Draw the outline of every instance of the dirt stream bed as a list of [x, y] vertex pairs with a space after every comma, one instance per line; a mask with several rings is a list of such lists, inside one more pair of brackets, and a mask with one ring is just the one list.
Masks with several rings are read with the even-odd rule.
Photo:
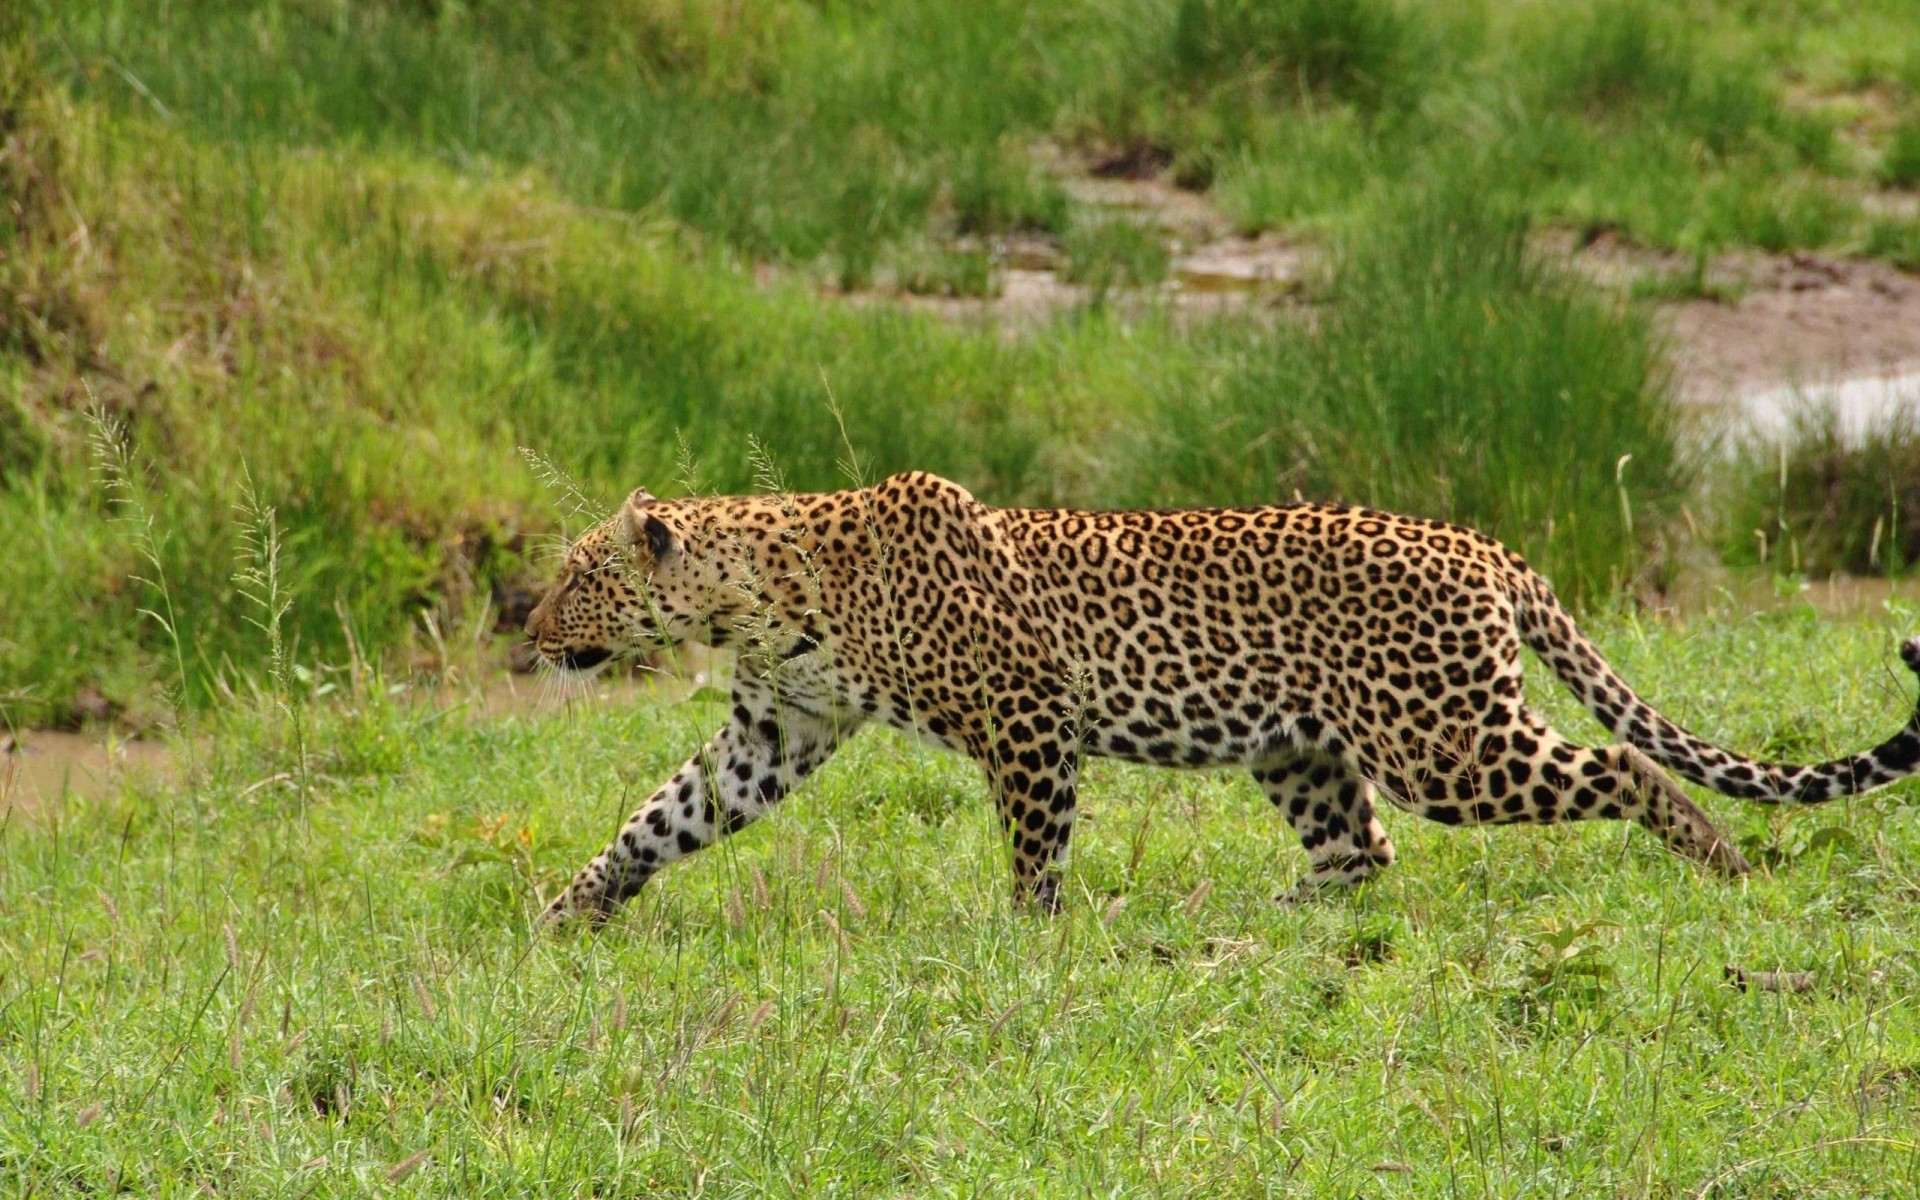
[[[710, 685], [730, 674], [730, 661], [724, 653], [689, 646], [655, 669], [635, 669], [603, 675], [585, 684], [569, 685], [524, 672], [524, 655], [502, 652], [496, 659], [447, 675], [423, 674], [417, 683], [394, 685], [386, 700], [428, 716], [491, 720], [514, 716], [537, 717], [583, 715], [602, 706], [627, 706], [643, 700], [675, 702], [711, 692]], [[150, 730], [138, 735], [124, 733], [103, 720], [79, 731], [0, 728], [0, 835], [13, 815], [39, 816], [64, 797], [96, 798], [131, 782], [169, 784], [178, 782], [191, 760], [193, 747]], [[292, 785], [291, 776], [276, 776], [250, 782], [235, 799], [256, 791]], [[338, 698], [320, 703], [349, 703]]]
[[[1868, 380], [1902, 379], [1920, 373], [1920, 278], [1881, 261], [1808, 252], [1782, 254], [1742, 251], [1719, 255], [1700, 271], [1690, 255], [1635, 247], [1606, 230], [1582, 237], [1565, 230], [1545, 230], [1534, 238], [1538, 253], [1623, 296], [1638, 290], [1675, 295], [1654, 305], [1668, 339], [1681, 398], [1689, 403], [1739, 416], [1751, 397], [1761, 397], [1762, 424], [1771, 427], [1780, 392], [1796, 388], [1826, 391]], [[1172, 249], [1168, 279], [1156, 287], [1108, 293], [1106, 301], [1122, 310], [1166, 306], [1180, 319], [1201, 319], [1226, 313], [1270, 314], [1279, 320], [1312, 312], [1312, 284], [1324, 270], [1323, 253], [1310, 243], [1271, 233], [1242, 238], [1206, 197], [1157, 178], [1101, 178], [1083, 175], [1069, 179], [1068, 193], [1084, 209], [1158, 226]], [[999, 238], [989, 248], [999, 288], [992, 296], [917, 295], [886, 286], [836, 297], [858, 304], [895, 304], [961, 321], [992, 323], [1018, 337], [1061, 311], [1093, 301], [1093, 289], [1065, 281], [1065, 258], [1057, 243], [1037, 236]], [[1909, 403], [1920, 403], [1920, 388], [1901, 385]]]

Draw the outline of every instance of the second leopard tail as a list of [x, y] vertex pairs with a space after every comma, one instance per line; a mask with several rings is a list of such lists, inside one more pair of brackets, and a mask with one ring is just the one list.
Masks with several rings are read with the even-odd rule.
[[[1687, 731], [1642, 700], [1605, 660], [1557, 600], [1545, 578], [1517, 563], [1511, 591], [1520, 638], [1542, 658], [1607, 729], [1687, 780], [1724, 795], [1772, 803], [1816, 803], [1857, 794], [1920, 773], [1920, 709], [1903, 729], [1868, 751], [1818, 764], [1800, 765], [1762, 762], [1734, 754]], [[1900, 645], [1900, 656], [1909, 669], [1920, 675], [1920, 637], [1912, 637]]]

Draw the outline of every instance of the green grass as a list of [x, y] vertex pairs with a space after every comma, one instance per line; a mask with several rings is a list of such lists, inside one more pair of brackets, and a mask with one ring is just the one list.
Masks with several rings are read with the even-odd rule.
[[1883, 219], [1875, 222], [1869, 229], [1864, 247], [1866, 252], [1884, 259], [1903, 270], [1911, 272], [1920, 272], [1920, 218], [1908, 217]]
[[1741, 448], [1747, 463], [1730, 512], [1727, 557], [1734, 562], [1765, 560], [1779, 573], [1823, 577], [1842, 571], [1857, 574], [1896, 573], [1920, 561], [1920, 425], [1911, 409], [1894, 409], [1850, 435], [1832, 408], [1811, 402], [1795, 407], [1783, 440]]
[[[763, 824], [664, 874], [600, 937], [529, 938], [535, 907], [723, 715], [717, 705], [658, 701], [484, 720], [391, 701], [376, 681], [362, 696], [307, 713], [303, 765], [281, 710], [224, 709], [184, 754], [181, 779], [11, 817], [0, 835], [0, 1170], [19, 1194], [268, 1195], [1222, 1195], [1867, 1196], [1920, 1188], [1920, 1056], [1913, 789], [1788, 815], [1711, 801], [1767, 873], [1717, 883], [1620, 825], [1460, 832], [1389, 814], [1402, 861], [1363, 893], [1287, 911], [1270, 903], [1305, 858], [1247, 779], [1096, 766], [1058, 919], [1011, 914], [1007, 864], [973, 768], [890, 735], [864, 734]], [[1913, 700], [1888, 651], [1917, 615], [1835, 625], [1800, 611], [1675, 628], [1614, 620], [1599, 625], [1605, 650], [1645, 694], [1705, 734], [1747, 750], [1814, 757], [1869, 744], [1896, 726]], [[1723, 967], [1811, 972], [1810, 992], [1739, 992], [1722, 982]], [[1596, 735], [1557, 687], [1535, 693], [1570, 733]]]
[[1635, 277], [1630, 286], [1631, 293], [1635, 298], [1658, 300], [1705, 300], [1723, 304], [1737, 304], [1744, 289], [1738, 280], [1725, 280], [1713, 277], [1711, 257], [1704, 246], [1696, 249], [1690, 267], [1680, 270]]
[[[1832, 121], [1788, 90], [1894, 87], [1899, 26], [1860, 17], [1837, 36], [1804, 4], [1749, 22], [1714, 4], [1695, 22], [1629, 0], [1493, 11], [1466, 4], [1087, 3], [1030, 14], [1006, 5], [850, 7], [586, 0], [533, 14], [522, 5], [116, 4], [9, 8], [0, 92], [7, 254], [0, 257], [0, 520], [12, 537], [0, 588], [42, 601], [0, 609], [0, 667], [13, 720], [73, 721], [78, 697], [98, 691], [142, 723], [233, 686], [260, 646], [237, 586], [234, 507], [249, 477], [283, 524], [300, 595], [288, 643], [307, 666], [341, 661], [351, 640], [393, 663], [487, 628], [489, 607], [528, 576], [563, 520], [514, 450], [531, 444], [606, 497], [634, 486], [747, 490], [756, 439], [798, 488], [840, 487], [849, 445], [865, 478], [905, 466], [941, 470], [997, 502], [1202, 504], [1272, 501], [1298, 490], [1465, 520], [1512, 541], [1581, 601], [1665, 567], [1672, 516], [1689, 497], [1658, 358], [1643, 316], [1594, 299], [1519, 253], [1527, 222], [1574, 221], [1695, 248], [1847, 243], [1910, 262], [1913, 223], [1853, 211], [1874, 164], [1838, 150]], [[1015, 230], [1062, 241], [1067, 274], [1108, 289], [1164, 279], [1169, 249], [1151, 229], [1075, 208], [1035, 141], [1130, 148], [1203, 185], [1246, 231], [1282, 225], [1323, 240], [1337, 263], [1313, 323], [1232, 320], [1194, 329], [1156, 309], [1072, 312], [1024, 337], [822, 300], [820, 284], [981, 296], [998, 288], [990, 237]], [[103, 500], [88, 412], [127, 429], [132, 507]], [[167, 578], [177, 639], [140, 612], [160, 605], [152, 574]], [[152, 519], [151, 565], [130, 544], [125, 518]]]
[[[1099, 505], [1275, 502], [1295, 488], [1467, 521], [1514, 540], [1575, 599], [1593, 598], [1658, 555], [1659, 520], [1684, 477], [1644, 321], [1573, 294], [1520, 257], [1519, 217], [1461, 224], [1456, 215], [1492, 202], [1441, 180], [1420, 188], [1434, 214], [1409, 227], [1400, 216], [1346, 232], [1321, 329], [1254, 318], [1187, 327], [1167, 313], [1072, 312], [1022, 338], [882, 306], [832, 303], [801, 279], [763, 280], [681, 223], [575, 203], [539, 170], [449, 166], [393, 149], [235, 145], [39, 87], [19, 104], [17, 252], [0, 265], [0, 422], [17, 431], [0, 466], [0, 523], [18, 535], [0, 566], [0, 590], [43, 602], [0, 607], [0, 665], [13, 721], [71, 722], [78, 699], [97, 691], [142, 726], [243, 683], [262, 642], [235, 577], [242, 546], [234, 510], [249, 479], [282, 525], [298, 606], [285, 633], [294, 658], [310, 668], [346, 660], [350, 643], [391, 664], [487, 635], [491, 605], [532, 574], [572, 516], [521, 462], [515, 447], [533, 446], [604, 500], [643, 482], [663, 492], [754, 490], [758, 443], [797, 489], [827, 489], [913, 467], [952, 475], [992, 502]], [[1141, 227], [1086, 221], [1069, 234], [1074, 260], [1112, 287], [1165, 274], [1166, 247]], [[95, 415], [123, 434], [127, 489], [113, 503], [101, 486]], [[1577, 396], [1583, 466], [1565, 479], [1539, 476], [1536, 455], [1568, 450]], [[948, 269], [953, 292], [992, 288], [991, 263], [976, 257]], [[1629, 531], [1611, 464], [1634, 454], [1625, 488], [1643, 523]], [[1367, 396], [1378, 418], [1357, 423], [1341, 396]], [[1378, 476], [1376, 458], [1405, 453], [1403, 473]], [[150, 554], [137, 548], [130, 529], [150, 529]]]
[[1075, 223], [1063, 241], [1066, 259], [1062, 277], [1070, 282], [1086, 285], [1102, 296], [1112, 288], [1149, 286], [1164, 282], [1170, 271], [1171, 257], [1165, 237], [1155, 225], [1124, 217], [1089, 218]]
[[[765, 824], [669, 873], [600, 938], [530, 939], [533, 911], [721, 717], [701, 700], [482, 719], [404, 702], [414, 677], [469, 678], [509, 588], [537, 580], [580, 514], [516, 453], [534, 446], [596, 497], [759, 487], [767, 459], [799, 489], [928, 467], [999, 503], [1190, 504], [1343, 497], [1471, 522], [1512, 542], [1590, 608], [1667, 563], [1695, 490], [1648, 319], [1524, 254], [1529, 223], [1568, 222], [1691, 250], [1845, 244], [1911, 262], [1914, 223], [1862, 216], [1859, 200], [1905, 135], [1833, 114], [1920, 80], [1906, 0], [1546, 4], [1189, 0], [839, 6], [768, 0], [571, 0], [563, 4], [108, 2], [0, 8], [0, 720], [71, 722], [91, 692], [177, 734], [177, 777], [0, 818], [0, 1177], [21, 1194], [454, 1195], [1868, 1195], [1919, 1191], [1913, 790], [1791, 816], [1713, 802], [1766, 875], [1720, 885], [1621, 827], [1457, 833], [1389, 817], [1404, 862], [1362, 895], [1288, 911], [1270, 905], [1304, 858], [1246, 780], [1096, 766], [1060, 919], [1012, 915], [1006, 860], [973, 768], [887, 734], [864, 735]], [[1039, 141], [1092, 157], [1122, 147], [1210, 194], [1243, 230], [1293, 230], [1332, 251], [1311, 317], [1183, 322], [1158, 306], [1084, 305], [1019, 336], [822, 294], [877, 283], [958, 296], [993, 292], [995, 235], [1054, 238], [1083, 279], [1123, 287], [1165, 277], [1166, 243], [1075, 206]], [[1614, 615], [1598, 626], [1616, 664], [1675, 718], [1741, 749], [1812, 759], [1877, 741], [1913, 700], [1887, 651], [1917, 615], [1890, 605], [1887, 619], [1833, 625], [1803, 611], [1675, 628]], [[1809, 993], [1736, 992], [1719, 981], [1723, 967], [1813, 972]], [[1538, 692], [1569, 733], [1597, 735], [1562, 693]]]
[[1278, 337], [1247, 352], [1242, 368], [1205, 386], [1183, 388], [1150, 430], [1147, 471], [1130, 499], [1163, 505], [1190, 494], [1279, 493], [1348, 500], [1498, 527], [1507, 541], [1578, 596], [1603, 596], [1632, 581], [1632, 573], [1664, 566], [1659, 556], [1642, 554], [1646, 531], [1662, 529], [1684, 497], [1691, 469], [1679, 448], [1670, 384], [1642, 317], [1599, 299], [1525, 253], [1525, 223], [1476, 185], [1452, 182], [1420, 190], [1367, 236], [1350, 240], [1313, 336]]
[[895, 264], [895, 281], [900, 290], [913, 295], [992, 298], [1001, 295], [1004, 282], [994, 255], [984, 247], [959, 245], [947, 246], [920, 244], [898, 254]]
[[[1498, 180], [1539, 218], [1608, 222], [1657, 245], [1843, 242], [1862, 220], [1854, 195], [1872, 181], [1873, 164], [1838, 147], [1838, 118], [1796, 98], [1805, 90], [1849, 96], [1907, 83], [1920, 41], [1898, 0], [1862, 5], [1701, 3], [1682, 13], [1642, 0], [1487, 5], [1474, 0], [1084, 0], [1037, 9], [1007, 3], [814, 6], [790, 0], [588, 0], [537, 9], [497, 0], [461, 5], [186, 2], [159, 10], [126, 2], [39, 10], [33, 24], [59, 77], [84, 95], [169, 119], [230, 144], [401, 147], [455, 164], [540, 165], [568, 197], [587, 204], [667, 214], [752, 258], [819, 266], [849, 286], [867, 283], [885, 245], [930, 233], [1065, 232], [1072, 217], [1059, 185], [1025, 150], [1037, 138], [1085, 149], [1141, 145], [1160, 148], [1183, 180], [1218, 187], [1240, 221], [1256, 228], [1343, 221], [1406, 178], [1461, 157], [1499, 156]], [[1768, 214], [1725, 205], [1727, 189], [1833, 193], [1826, 217], [1775, 229]]]
[[1905, 188], [1920, 186], [1920, 117], [1910, 116], [1896, 128], [1884, 154], [1881, 165], [1881, 180], [1889, 186]]

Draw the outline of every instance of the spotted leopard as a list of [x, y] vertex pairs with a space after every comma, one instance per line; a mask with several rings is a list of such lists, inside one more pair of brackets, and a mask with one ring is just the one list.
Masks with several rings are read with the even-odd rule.
[[[1170, 766], [1244, 768], [1294, 826], [1310, 863], [1290, 898], [1361, 881], [1395, 860], [1377, 801], [1450, 825], [1632, 819], [1680, 853], [1724, 874], [1744, 873], [1748, 863], [1660, 766], [1716, 793], [1768, 802], [1816, 803], [1878, 787], [1920, 770], [1920, 715], [1874, 750], [1812, 766], [1754, 762], [1700, 740], [1640, 700], [1578, 629], [1543, 577], [1493, 539], [1454, 525], [1327, 503], [1177, 512], [991, 508], [942, 478], [910, 472], [865, 489], [819, 494], [657, 500], [642, 490], [572, 547], [560, 578], [526, 623], [542, 657], [562, 672], [584, 673], [673, 644], [700, 643], [736, 651], [731, 713], [723, 728], [642, 805], [545, 911], [548, 921], [607, 916], [663, 867], [758, 819], [868, 722], [910, 731], [971, 757], [983, 770], [1012, 846], [1016, 902], [1056, 907], [1058, 879], [1075, 821], [1080, 765], [1088, 755]], [[1523, 699], [1520, 647], [1529, 646], [1621, 742], [1596, 749], [1573, 744], [1550, 729]], [[1906, 666], [1920, 673], [1920, 637], [1900, 646]]]

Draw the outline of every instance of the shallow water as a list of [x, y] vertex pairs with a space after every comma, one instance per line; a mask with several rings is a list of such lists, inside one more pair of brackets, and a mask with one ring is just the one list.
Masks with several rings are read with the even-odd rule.
[[1739, 396], [1735, 406], [1735, 420], [1742, 431], [1773, 441], [1792, 434], [1796, 414], [1824, 407], [1833, 411], [1842, 440], [1856, 444], [1901, 418], [1920, 423], [1920, 370], [1899, 373], [1870, 375], [1825, 382], [1769, 387]]

